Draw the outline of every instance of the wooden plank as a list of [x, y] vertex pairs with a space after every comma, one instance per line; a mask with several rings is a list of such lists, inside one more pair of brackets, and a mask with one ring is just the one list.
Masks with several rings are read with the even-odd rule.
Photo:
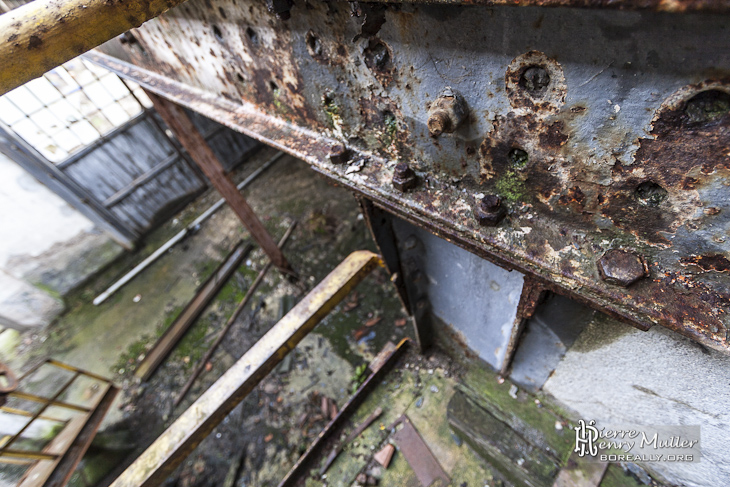
[[167, 125], [200, 168], [238, 216], [253, 238], [260, 246], [275, 266], [281, 271], [291, 274], [291, 267], [283, 254], [275, 242], [236, 187], [235, 183], [226, 175], [223, 167], [207, 143], [180, 106], [168, 100], [146, 91], [157, 111]]
[[252, 244], [244, 245], [241, 241], [233, 251], [199, 290], [194, 298], [178, 316], [172, 324], [164, 333], [145, 357], [135, 371], [135, 375], [144, 381], [148, 379], [167, 356], [205, 308], [252, 249]]

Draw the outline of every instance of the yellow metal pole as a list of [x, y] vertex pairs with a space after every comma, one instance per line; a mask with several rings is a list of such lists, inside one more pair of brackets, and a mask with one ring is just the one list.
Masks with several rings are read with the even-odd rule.
[[133, 28], [179, 4], [185, 0], [36, 0], [0, 16], [0, 96], [5, 93], [43, 74], [53, 68]]
[[305, 336], [375, 267], [382, 264], [380, 256], [368, 251], [356, 251], [351, 254], [288, 313], [227, 371], [194, 403], [139, 457], [115, 480], [111, 487], [148, 487], [161, 484], [166, 478], [197, 446]]

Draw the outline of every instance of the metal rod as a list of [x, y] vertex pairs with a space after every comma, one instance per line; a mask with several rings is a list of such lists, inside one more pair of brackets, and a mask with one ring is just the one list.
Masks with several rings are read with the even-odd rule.
[[0, 46], [0, 95], [42, 75], [47, 71], [131, 29], [181, 3], [184, 0], [133, 0], [121, 2], [110, 2], [106, 0], [36, 0], [0, 16], [0, 30], [3, 34], [3, 41]]
[[343, 406], [338, 414], [328, 423], [315, 440], [281, 481], [278, 487], [287, 487], [295, 484], [300, 477], [306, 470], [312, 459], [320, 450], [333, 433], [358, 407], [374, 387], [382, 381], [383, 376], [389, 369], [398, 357], [405, 351], [410, 340], [405, 338], [397, 346], [389, 342], [372, 362], [370, 366], [372, 373]]
[[[24, 392], [19, 391], [15, 391], [8, 394], [8, 397], [14, 397], [20, 399], [36, 402], [42, 403], [46, 403], [48, 399], [36, 395]], [[51, 406], [58, 407], [81, 412], [89, 412], [91, 409], [60, 401], [54, 401], [49, 402]]]
[[[33, 413], [25, 410], [7, 406], [0, 406], [0, 411], [4, 411], [10, 414], [27, 417], [33, 417]], [[37, 419], [57, 422], [66, 423], [69, 419], [64, 419], [56, 418], [49, 416], [42, 415], [37, 417]]]
[[[196, 219], [145, 259], [93, 300], [93, 305], [98, 305], [102, 303], [143, 270], [158, 259], [162, 255], [190, 233], [195, 231], [199, 226], [225, 204], [226, 200], [222, 198], [213, 205]], [[257, 169], [237, 186], [238, 191], [242, 190], [246, 187], [263, 172], [267, 169], [283, 156], [284, 152], [279, 152]]]
[[254, 240], [271, 260], [278, 270], [284, 273], [291, 273], [291, 267], [286, 258], [262, 223], [246, 200], [226, 173], [220, 161], [185, 112], [183, 107], [165, 98], [160, 97], [151, 92], [146, 92], [160, 116], [187, 152], [208, 178], [211, 184], [226, 200], [231, 208], [239, 218]]
[[0, 457], [5, 457], [15, 459], [45, 460], [54, 460], [60, 456], [59, 454], [54, 454], [36, 451], [28, 450], [20, 450], [9, 449], [0, 451]]
[[275, 325], [198, 399], [138, 458], [112, 483], [112, 487], [148, 487], [161, 484], [175, 469], [253, 389], [338, 303], [378, 265], [382, 265], [382, 261], [378, 255], [368, 251], [356, 251], [351, 254]]
[[229, 255], [226, 259], [197, 291], [193, 298], [177, 316], [174, 321], [157, 341], [137, 367], [134, 375], [144, 381], [150, 377], [169, 354], [183, 336], [225, 284], [253, 248], [253, 245], [240, 242]]
[[[249, 288], [246, 294], [231, 315], [216, 339], [205, 354], [199, 361], [196, 367], [178, 395], [172, 407], [177, 407], [185, 396], [212, 356], [221, 342], [240, 314], [253, 296], [256, 290], [272, 266], [272, 262], [268, 262], [260, 272]], [[282, 249], [296, 226], [296, 222], [293, 222], [277, 245]]]

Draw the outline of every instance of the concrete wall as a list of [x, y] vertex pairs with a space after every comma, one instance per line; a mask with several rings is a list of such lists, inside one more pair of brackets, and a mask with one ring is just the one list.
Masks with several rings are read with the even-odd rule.
[[542, 389], [585, 420], [595, 420], [600, 424], [627, 425], [700, 425], [702, 458], [700, 463], [651, 463], [643, 466], [674, 484], [689, 487], [716, 487], [730, 484], [730, 463], [727, 458], [730, 447], [730, 356], [706, 348], [660, 326], [644, 332], [597, 314], [566, 354]]
[[122, 251], [121, 247], [96, 229], [90, 221], [49, 190], [11, 160], [0, 153], [0, 326], [21, 329], [49, 324], [63, 309], [62, 296], [81, 283], [91, 274], [107, 263]]

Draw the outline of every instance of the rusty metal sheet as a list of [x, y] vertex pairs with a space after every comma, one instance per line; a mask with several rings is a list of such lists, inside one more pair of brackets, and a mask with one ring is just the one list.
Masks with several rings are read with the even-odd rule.
[[393, 439], [397, 445], [400, 451], [414, 471], [419, 481], [423, 487], [430, 487], [439, 479], [440, 483], [434, 485], [436, 486], [446, 487], [450, 483], [450, 479], [413, 425], [408, 417], [404, 416], [401, 419], [402, 428], [393, 435]]
[[[570, 296], [645, 330], [658, 323], [715, 349], [728, 351], [730, 296], [730, 204], [726, 198], [730, 148], [730, 44], [724, 15], [678, 15], [613, 11], [408, 4], [363, 4], [353, 13], [346, 3], [309, 2], [307, 9], [295, 7], [284, 23], [254, 0], [192, 0], [135, 30], [125, 45], [110, 42], [102, 49], [118, 59], [94, 52], [90, 58], [154, 91], [220, 122], [305, 160], [316, 170], [368, 197], [374, 204], [502, 266], [529, 274], [550, 290]], [[448, 112], [444, 92], [463, 98], [467, 115], [442, 118], [454, 126], [433, 137], [428, 123], [440, 108]], [[632, 253], [639, 264], [623, 272], [613, 250]]]

